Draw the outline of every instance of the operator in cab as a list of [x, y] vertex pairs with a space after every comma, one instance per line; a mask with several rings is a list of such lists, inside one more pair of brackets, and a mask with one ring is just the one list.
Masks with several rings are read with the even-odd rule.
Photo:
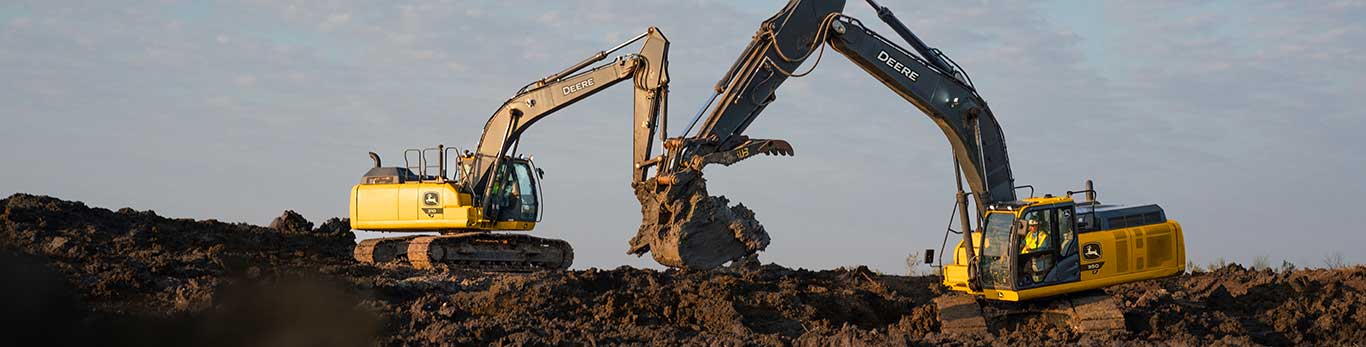
[[1028, 219], [1026, 223], [1027, 225], [1024, 230], [1024, 236], [1021, 254], [1028, 254], [1042, 251], [1046, 249], [1048, 245], [1048, 233], [1040, 228], [1041, 222], [1037, 219]]
[[[1050, 251], [1049, 228], [1043, 228], [1037, 214], [1023, 223], [1025, 227], [1021, 229], [1023, 235], [1020, 255], [1028, 258], [1022, 271], [1027, 273], [1029, 282], [1025, 284], [1037, 284], [1043, 281], [1053, 265], [1054, 260], [1051, 254], [1045, 251]], [[1024, 283], [1024, 277], [1020, 280]]]

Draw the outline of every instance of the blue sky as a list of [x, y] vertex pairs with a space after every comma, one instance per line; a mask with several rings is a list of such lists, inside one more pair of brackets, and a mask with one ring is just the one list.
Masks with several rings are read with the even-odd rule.
[[[570, 2], [494, 1], [371, 2], [214, 1], [92, 2], [11, 1], [0, 6], [0, 98], [0, 162], [0, 194], [19, 192], [46, 194], [111, 208], [153, 209], [162, 215], [264, 224], [287, 208], [316, 221], [345, 214], [348, 189], [368, 167], [367, 150], [396, 161], [404, 148], [443, 144], [472, 148], [486, 118], [516, 89], [655, 25], [671, 39], [673, 125], [687, 121], [763, 20], [783, 6], [779, 1], [599, 1]], [[1356, 263], [1366, 259], [1355, 246], [1366, 242], [1354, 221], [1357, 198], [1366, 194], [1361, 157], [1366, 68], [1366, 4], [1360, 1], [1282, 2], [1260, 1], [1154, 2], [932, 2], [883, 0], [925, 41], [944, 50], [967, 69], [1005, 128], [1017, 182], [1059, 193], [1094, 178], [1106, 203], [1159, 203], [1185, 227], [1189, 258], [1202, 264], [1221, 258], [1249, 263], [1256, 255], [1313, 266], [1335, 252]], [[908, 252], [939, 247], [953, 199], [951, 162], [942, 133], [913, 108], [832, 51], [810, 77], [790, 80], [748, 132], [754, 137], [790, 139], [798, 152], [794, 158], [762, 158], [708, 172], [712, 190], [753, 208], [775, 239], [762, 259], [810, 269], [862, 264], [897, 273]], [[523, 146], [547, 172], [545, 221], [535, 233], [569, 240], [578, 251], [576, 267], [650, 266], [652, 262], [623, 254], [640, 216], [628, 185], [630, 88], [619, 87], [565, 109], [528, 132]], [[846, 13], [890, 34], [862, 1], [850, 1]]]

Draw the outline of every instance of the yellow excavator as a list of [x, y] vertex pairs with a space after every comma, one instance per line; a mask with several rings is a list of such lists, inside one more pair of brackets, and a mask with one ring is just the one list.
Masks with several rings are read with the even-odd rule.
[[[613, 48], [598, 53], [566, 69], [525, 86], [501, 106], [487, 122], [475, 152], [441, 146], [405, 150], [403, 167], [385, 167], [377, 154], [370, 152], [374, 165], [351, 190], [349, 215], [352, 230], [425, 234], [370, 239], [360, 242], [354, 250], [354, 258], [363, 263], [406, 261], [416, 268], [425, 269], [440, 265], [485, 271], [518, 272], [569, 268], [574, 254], [568, 242], [516, 233], [534, 230], [542, 211], [540, 182], [544, 175], [529, 156], [517, 154], [518, 139], [531, 125], [556, 111], [625, 80], [634, 81], [634, 177], [644, 179], [642, 164], [650, 155], [658, 122], [664, 122], [668, 88], [667, 55], [669, 40], [653, 26], [644, 33]], [[639, 53], [620, 56], [599, 66], [588, 68], [616, 51], [644, 39]], [[456, 170], [447, 170], [452, 161], [457, 165]]]
[[[741, 134], [765, 107], [776, 100], [775, 90], [789, 77], [800, 77], [815, 68], [799, 71], [805, 59], [822, 56], [826, 44], [917, 108], [939, 126], [952, 146], [958, 190], [955, 211], [962, 240], [953, 248], [950, 264], [941, 264], [944, 286], [963, 295], [946, 296], [936, 300], [943, 332], [984, 331], [1004, 317], [1025, 312], [1055, 314], [1079, 330], [1123, 329], [1123, 316], [1112, 298], [1097, 289], [1118, 284], [1179, 275], [1186, 269], [1182, 228], [1157, 205], [1118, 206], [1099, 203], [1089, 180], [1085, 188], [1059, 195], [1034, 196], [1032, 187], [1015, 185], [1000, 124], [966, 72], [939, 50], [927, 46], [886, 8], [868, 0], [880, 19], [912, 48], [905, 49], [866, 27], [860, 20], [842, 14], [844, 0], [791, 0], [786, 7], [762, 24], [751, 42], [719, 83], [703, 110], [713, 110], [697, 133], [668, 139], [658, 174], [650, 186], [655, 196], [640, 199], [643, 205], [659, 202], [663, 207], [643, 211], [665, 211], [644, 216], [645, 224], [668, 219], [678, 193], [701, 179], [701, 169], [712, 162], [730, 165], [775, 146], [790, 155], [791, 145], [781, 140], [753, 140]], [[689, 258], [737, 259], [759, 250], [753, 247], [718, 256], [713, 249], [682, 253], [675, 246], [666, 257], [671, 264], [717, 264]], [[711, 233], [695, 233], [708, 238], [731, 232], [722, 228]], [[1017, 190], [1030, 189], [1030, 197], [1017, 196]], [[660, 245], [647, 245], [639, 250], [661, 249]], [[1085, 194], [1085, 201], [1074, 201], [1075, 194]], [[700, 111], [688, 130], [701, 119]], [[854, 120], [868, 115], [846, 115]], [[965, 180], [970, 192], [963, 190]]]

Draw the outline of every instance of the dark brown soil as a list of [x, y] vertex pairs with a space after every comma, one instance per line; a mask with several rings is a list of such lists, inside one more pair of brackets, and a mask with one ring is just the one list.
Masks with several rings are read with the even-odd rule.
[[396, 346], [588, 346], [627, 345], [650, 346], [1083, 345], [1360, 345], [1366, 338], [1366, 266], [1334, 270], [1252, 271], [1235, 265], [1209, 272], [1115, 287], [1109, 291], [1123, 300], [1129, 333], [1086, 336], [1030, 318], [985, 338], [939, 335], [930, 298], [943, 294], [935, 278], [881, 275], [863, 268], [811, 271], [748, 263], [707, 271], [661, 271], [627, 268], [505, 275], [442, 270], [417, 271], [393, 264], [357, 265], [348, 256], [353, 240], [343, 220], [331, 220], [316, 228], [296, 214], [283, 216], [275, 229], [250, 225], [163, 218], [149, 211], [111, 211], [47, 197], [18, 194], [0, 202], [0, 273], [4, 279], [2, 336], [56, 346], [122, 345], [301, 346], [375, 345]]

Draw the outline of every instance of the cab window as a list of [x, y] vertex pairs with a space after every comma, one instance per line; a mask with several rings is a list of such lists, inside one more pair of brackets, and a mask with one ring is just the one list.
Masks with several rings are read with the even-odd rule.
[[1074, 208], [1067, 207], [1057, 209], [1059, 218], [1058, 217], [1059, 225], [1058, 231], [1060, 246], [1060, 254], [1065, 257], [1077, 253], [1076, 247], [1075, 212]]
[[1010, 261], [1014, 255], [1015, 248], [1011, 246], [1012, 239], [1011, 237], [1012, 225], [1015, 219], [1012, 213], [993, 213], [988, 215], [978, 250], [982, 250], [979, 256], [979, 264], [981, 285], [986, 288], [1011, 289], [1010, 274]]

